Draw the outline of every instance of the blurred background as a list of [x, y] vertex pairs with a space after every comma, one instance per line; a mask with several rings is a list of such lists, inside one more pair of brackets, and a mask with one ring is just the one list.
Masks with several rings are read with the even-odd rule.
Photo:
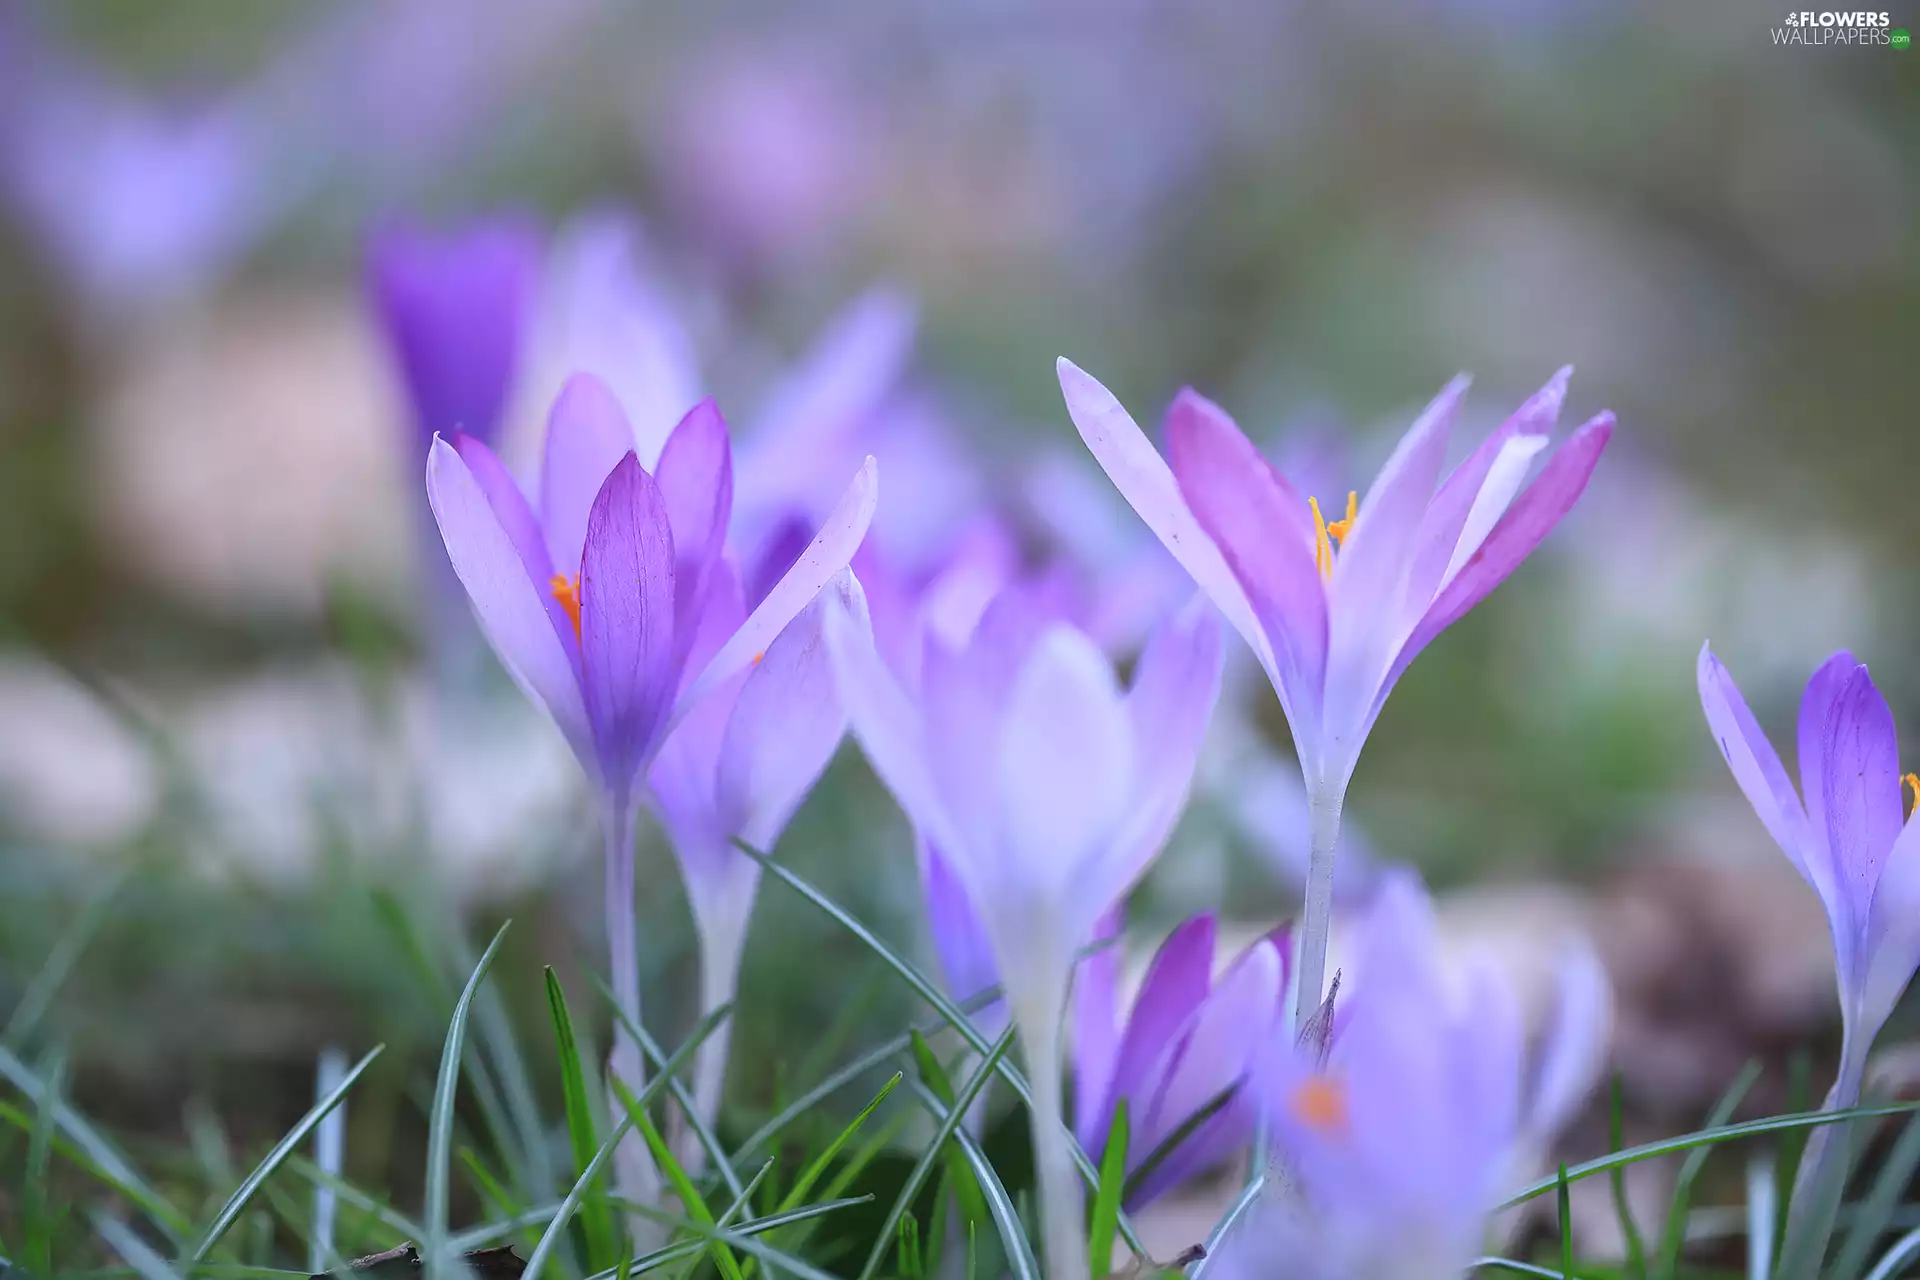
[[[1577, 366], [1564, 426], [1611, 407], [1622, 427], [1584, 502], [1537, 556], [1412, 668], [1375, 731], [1348, 801], [1355, 857], [1412, 862], [1462, 932], [1507, 947], [1520, 971], [1556, 931], [1586, 930], [1609, 962], [1619, 999], [1611, 1059], [1649, 1132], [1702, 1110], [1744, 1060], [1822, 1043], [1833, 1003], [1821, 913], [1733, 789], [1699, 715], [1693, 658], [1709, 637], [1780, 742], [1811, 668], [1841, 645], [1868, 661], [1907, 725], [1920, 725], [1916, 352], [1920, 350], [1920, 51], [1776, 46], [1766, 6], [1457, 0], [1322, 7], [1245, 0], [666, 6], [418, 0], [410, 4], [0, 3], [0, 1006], [13, 1036], [69, 1043], [78, 1095], [113, 1124], [176, 1144], [209, 1115], [257, 1139], [304, 1110], [319, 1049], [382, 1040], [433, 1053], [453, 972], [430, 957], [509, 912], [522, 921], [497, 972], [511, 1004], [538, 1000], [538, 966], [596, 967], [599, 876], [589, 802], [565, 746], [482, 655], [471, 655], [457, 712], [441, 687], [463, 622], [435, 605], [438, 544], [421, 531], [420, 445], [365, 285], [369, 235], [511, 216], [538, 230], [549, 267], [545, 297], [617, 274], [659, 303], [745, 455], [778, 472], [777, 410], [838, 338], [877, 353], [844, 396], [846, 437], [881, 459], [880, 541], [902, 565], [933, 564], [990, 510], [1034, 565], [1068, 562], [1094, 595], [1116, 654], [1187, 588], [1078, 444], [1060, 401], [1053, 360], [1066, 354], [1108, 384], [1150, 430], [1179, 385], [1199, 386], [1323, 496], [1361, 487], [1423, 402], [1458, 370], [1476, 375], [1457, 452], [1568, 362]], [[1229, 900], [1250, 931], [1291, 910], [1305, 833], [1284, 721], [1239, 645], [1194, 805], [1133, 911], [1146, 931]], [[731, 1090], [764, 1106], [799, 1030], [838, 1019], [894, 1031], [913, 1007], [844, 933], [774, 886], [748, 946]], [[923, 946], [905, 824], [849, 748], [788, 832], [781, 854], [891, 939]], [[649, 838], [642, 905], [651, 1017], [680, 1028], [692, 938], [672, 860]], [[554, 370], [529, 356], [504, 430], [509, 457], [528, 458]], [[379, 1150], [393, 1121], [366, 1105], [352, 1115], [355, 1151]], [[395, 1114], [419, 1058], [385, 1058]]]

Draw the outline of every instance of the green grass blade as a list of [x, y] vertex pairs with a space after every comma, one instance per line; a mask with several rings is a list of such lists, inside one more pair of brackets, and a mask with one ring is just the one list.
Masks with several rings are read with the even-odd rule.
[[[1264, 1169], [1258, 1169], [1251, 1176], [1237, 1199], [1211, 1231], [1203, 1246], [1203, 1255], [1190, 1271], [1190, 1280], [1200, 1280], [1209, 1271], [1222, 1244], [1234, 1227], [1259, 1199], [1266, 1186], [1266, 1175]], [[1145, 1257], [1144, 1253], [1136, 1253], [1136, 1257]]]
[[1476, 1271], [1488, 1268], [1500, 1268], [1514, 1273], [1546, 1280], [1577, 1280], [1571, 1273], [1558, 1271], [1528, 1263], [1504, 1258], [1488, 1256], [1475, 1260], [1470, 1266], [1469, 1270]]
[[1902, 1274], [1902, 1268], [1920, 1253], [1920, 1229], [1916, 1229], [1901, 1237], [1882, 1257], [1873, 1270], [1864, 1280], [1892, 1280]]
[[[773, 1214], [732, 1227], [732, 1235], [743, 1238], [758, 1235], [785, 1227], [805, 1223], [843, 1209], [862, 1205], [872, 1202], [870, 1194], [857, 1197], [827, 1201], [788, 1212]], [[630, 1260], [627, 1264], [630, 1274], [643, 1274], [679, 1260], [696, 1256], [706, 1251], [709, 1246], [705, 1240], [679, 1241]], [[619, 1268], [611, 1268], [590, 1276], [587, 1280], [614, 1280], [619, 1274]]]
[[[911, 963], [806, 880], [741, 840], [734, 840], [734, 845], [761, 865], [766, 872], [790, 887], [852, 934], [901, 977], [904, 981], [946, 1021], [979, 1055], [989, 1055], [992, 1048], [966, 1015]], [[1023, 1076], [1012, 1063], [1001, 1058], [997, 1070], [1024, 1105], [1032, 1106], [1032, 1094]], [[1088, 1188], [1097, 1192], [1099, 1179], [1097, 1167], [1075, 1141], [1069, 1148]], [[1127, 1214], [1122, 1210], [1115, 1225], [1135, 1256], [1146, 1256]]]
[[875, 1244], [859, 1274], [859, 1280], [873, 1280], [884, 1257], [887, 1244], [900, 1218], [905, 1216], [934, 1164], [940, 1159], [947, 1144], [960, 1129], [966, 1112], [992, 1075], [1013, 1041], [1015, 1032], [1011, 1024], [989, 1051], [951, 1103], [933, 1139], [907, 1176], [877, 1235]]
[[1570, 1183], [1566, 1164], [1561, 1162], [1556, 1183], [1558, 1216], [1561, 1250], [1561, 1267], [1564, 1274], [1571, 1275], [1573, 1267], [1572, 1216], [1570, 1196]]
[[106, 919], [113, 900], [128, 877], [129, 869], [123, 868], [114, 873], [89, 896], [74, 920], [61, 934], [39, 971], [22, 994], [0, 1035], [0, 1044], [17, 1050], [24, 1046]]
[[48, 1191], [47, 1172], [54, 1142], [56, 1109], [65, 1090], [66, 1064], [64, 1054], [56, 1052], [46, 1071], [46, 1088], [42, 1102], [36, 1109], [29, 1139], [24, 1183], [22, 1187], [23, 1255], [34, 1274], [53, 1275], [53, 1243], [55, 1227]]
[[784, 1198], [776, 1212], [787, 1212], [799, 1206], [815, 1184], [878, 1108], [901, 1082], [904, 1076], [897, 1071], [853, 1119], [808, 1165]]
[[[717, 1225], [709, 1208], [683, 1167], [674, 1156], [641, 1104], [619, 1079], [611, 1079], [612, 1087], [681, 1202], [691, 1225], [715, 1229]], [[738, 1261], [730, 1247], [716, 1239], [712, 1252], [713, 1259], [725, 1280], [743, 1280]]]
[[[598, 1148], [597, 1125], [587, 1067], [579, 1047], [564, 991], [553, 968], [545, 969], [547, 996], [560, 1056], [561, 1083], [569, 1137], [574, 1155], [576, 1176], [591, 1161]], [[613, 1214], [605, 1199], [590, 1187], [579, 1211], [586, 1243], [586, 1269], [595, 1270], [612, 1265], [620, 1249]]]
[[[1713, 1149], [1709, 1146], [1699, 1146], [1689, 1151], [1676, 1178], [1660, 1257], [1661, 1275], [1670, 1277], [1677, 1275], [1685, 1243], [1687, 1220], [1690, 1212], [1692, 1189]], [[1707, 1119], [1707, 1131], [1713, 1131], [1726, 1125], [1762, 1072], [1758, 1060], [1749, 1060], [1716, 1103]]]
[[1123, 1097], [1118, 1100], [1109, 1128], [1100, 1168], [1100, 1184], [1091, 1213], [1089, 1252], [1091, 1275], [1103, 1278], [1111, 1272], [1115, 1225], [1124, 1188], [1130, 1129], [1127, 1099]]
[[1136, 1195], [1154, 1173], [1188, 1138], [1229, 1104], [1237, 1092], [1238, 1084], [1226, 1087], [1185, 1120], [1147, 1156], [1127, 1179], [1122, 1193], [1122, 1203]]
[[[43, 1081], [11, 1052], [0, 1047], [0, 1075], [37, 1107], [50, 1105], [55, 1125], [82, 1159], [75, 1163], [117, 1190], [139, 1207], [176, 1248], [191, 1229], [190, 1223], [135, 1171], [125, 1156], [69, 1106], [55, 1098], [49, 1099]], [[32, 1121], [21, 1127], [30, 1133]]]
[[95, 1229], [103, 1241], [134, 1270], [141, 1280], [181, 1280], [170, 1264], [123, 1222], [96, 1211], [92, 1216]]
[[365, 1071], [383, 1050], [384, 1046], [377, 1046], [349, 1070], [339, 1085], [311, 1109], [293, 1128], [289, 1130], [225, 1202], [189, 1255], [188, 1262], [203, 1262], [245, 1210], [262, 1185], [288, 1158], [329, 1112], [340, 1103]]
[[449, 1249], [455, 1253], [466, 1253], [494, 1246], [516, 1233], [548, 1224], [560, 1210], [562, 1201], [520, 1211], [502, 1220], [454, 1233], [449, 1239]]
[[1920, 1116], [1915, 1116], [1906, 1123], [1854, 1216], [1833, 1269], [1834, 1274], [1841, 1277], [1858, 1276], [1865, 1270], [1874, 1246], [1888, 1232], [1901, 1200], [1920, 1167]]
[[1749, 1163], [1747, 1171], [1749, 1280], [1770, 1280], [1776, 1211], [1776, 1186], [1773, 1162], [1763, 1154], [1757, 1154]]
[[[1701, 1131], [1637, 1146], [1626, 1151], [1573, 1166], [1568, 1170], [1568, 1180], [1575, 1181], [1607, 1171], [1616, 1166], [1747, 1137], [1773, 1133], [1782, 1133], [1851, 1121], [1909, 1114], [1920, 1110], [1920, 1100], [1835, 1111], [1805, 1112], [1730, 1125], [1716, 1130]], [[1502, 1208], [1522, 1203], [1557, 1187], [1558, 1178], [1548, 1178], [1524, 1187], [1503, 1203]]]
[[680, 1219], [655, 1207], [618, 1201], [619, 1207], [691, 1233], [700, 1238], [694, 1242], [696, 1249], [710, 1249], [717, 1245], [741, 1252], [758, 1259], [770, 1273], [776, 1269], [792, 1272], [802, 1280], [842, 1280], [801, 1259], [767, 1245], [741, 1230], [724, 1228], [695, 1221]]
[[[1002, 1240], [1009, 1268], [1015, 1280], [1040, 1280], [1039, 1265], [1032, 1252], [1029, 1235], [1011, 1198], [979, 1145], [963, 1126], [955, 1129], [953, 1138], [984, 1198], [987, 1210]], [[951, 1114], [964, 1117], [966, 1107], [958, 1106]], [[974, 1223], [969, 1221], [970, 1256]]]
[[537, 1280], [551, 1256], [565, 1237], [566, 1226], [620, 1143], [633, 1127], [631, 1120], [621, 1119], [582, 1170], [575, 1183], [554, 1213], [526, 1265], [520, 1280]]
[[454, 1112], [468, 1021], [477, 992], [497, 954], [511, 921], [497, 932], [473, 970], [455, 1006], [444, 1043], [429, 1118], [427, 1165], [425, 1173], [425, 1238], [423, 1251], [430, 1270], [439, 1271], [446, 1260]]
[[316, 1186], [325, 1186], [337, 1196], [340, 1202], [380, 1223], [383, 1228], [399, 1239], [419, 1240], [425, 1237], [425, 1229], [383, 1201], [370, 1195], [344, 1178], [332, 1176], [311, 1161], [296, 1154], [287, 1161], [287, 1167]]
[[[500, 991], [482, 987], [476, 998], [473, 1015], [478, 1045], [498, 1077], [505, 1120], [518, 1141], [505, 1149], [511, 1157], [510, 1172], [516, 1183], [524, 1172], [532, 1183], [519, 1189], [534, 1198], [549, 1198], [554, 1192], [554, 1173], [547, 1149], [545, 1128], [519, 1041]], [[461, 968], [468, 968], [474, 963], [464, 934], [456, 929], [452, 936]]]
[[[1629, 1201], [1625, 1181], [1625, 1166], [1617, 1166], [1609, 1172], [1611, 1198], [1625, 1244], [1626, 1254], [1626, 1274], [1634, 1280], [1646, 1280], [1648, 1274], [1645, 1246]], [[1623, 1094], [1621, 1078], [1616, 1071], [1611, 1082], [1609, 1101], [1609, 1150], [1619, 1151], [1624, 1143]]]

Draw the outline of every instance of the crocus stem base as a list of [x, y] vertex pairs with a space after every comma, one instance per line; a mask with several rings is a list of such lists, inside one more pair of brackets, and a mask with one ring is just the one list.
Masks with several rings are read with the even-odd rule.
[[[605, 836], [605, 899], [611, 984], [617, 1008], [625, 1021], [639, 1027], [642, 1023], [637, 942], [634, 915], [634, 810], [630, 804], [610, 802], [603, 817]], [[640, 1135], [629, 1133], [615, 1152], [614, 1180], [622, 1198], [641, 1204], [660, 1204], [662, 1185], [660, 1174]], [[646, 1084], [645, 1061], [640, 1043], [621, 1025], [616, 1025], [609, 1070], [632, 1095], [639, 1096]], [[629, 1214], [629, 1234], [636, 1249], [649, 1251], [664, 1240], [664, 1228], [653, 1220]], [[610, 1100], [615, 1114], [619, 1114], [617, 1095]]]
[[1027, 1047], [1028, 1084], [1031, 1091], [1032, 1140], [1045, 1243], [1045, 1261], [1048, 1280], [1089, 1280], [1089, 1262], [1083, 1214], [1082, 1185], [1072, 1157], [1071, 1139], [1064, 1122], [1059, 1029], [1060, 1011], [1057, 1006], [1050, 1015], [1026, 1021], [1023, 1028], [1032, 1032]]
[[[1833, 1231], [1851, 1167], [1852, 1123], [1822, 1125], [1810, 1130], [1795, 1181], [1777, 1275], [1786, 1278], [1817, 1275]], [[1856, 1053], [1851, 1043], [1843, 1045], [1840, 1072], [1822, 1110], [1844, 1110], [1859, 1105], [1864, 1069], [1864, 1053]]]
[[1336, 786], [1312, 779], [1308, 785], [1310, 816], [1310, 853], [1300, 931], [1299, 974], [1293, 1023], [1296, 1034], [1318, 1010], [1324, 994], [1326, 962], [1330, 937], [1336, 848], [1344, 799], [1344, 785]]

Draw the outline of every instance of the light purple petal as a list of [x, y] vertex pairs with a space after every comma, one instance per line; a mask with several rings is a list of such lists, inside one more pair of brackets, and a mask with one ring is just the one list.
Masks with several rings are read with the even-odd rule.
[[751, 664], [839, 571], [847, 567], [867, 532], [877, 499], [877, 467], [870, 456], [825, 521], [810, 546], [756, 607], [732, 639], [728, 641], [684, 691], [673, 711], [676, 719], [706, 693]]
[[1117, 1049], [1106, 1102], [1084, 1144], [1091, 1150], [1103, 1146], [1113, 1110], [1112, 1100], [1123, 1095], [1133, 1098], [1131, 1120], [1134, 1133], [1129, 1162], [1151, 1153], [1146, 1144], [1148, 1072], [1167, 1055], [1177, 1033], [1206, 999], [1213, 984], [1212, 977], [1218, 924], [1213, 913], [1203, 913], [1179, 925], [1156, 952], [1126, 1019]]
[[1866, 972], [1859, 998], [1858, 1024], [1851, 1030], [1869, 1046], [1920, 966], [1920, 823], [1908, 821], [1882, 869], [1870, 909], [1866, 949]]
[[[806, 550], [814, 535], [812, 522], [795, 515], [777, 521], [749, 560], [744, 582], [746, 598], [750, 605], [757, 606]], [[858, 552], [850, 565], [858, 572], [863, 563]], [[869, 551], [871, 540], [862, 544], [861, 553]], [[863, 587], [870, 585], [862, 574]]]
[[1572, 371], [1570, 366], [1561, 369], [1478, 447], [1451, 473], [1433, 497], [1421, 525], [1420, 543], [1406, 587], [1406, 599], [1423, 611], [1440, 590], [1483, 489], [1489, 484], [1497, 463], [1509, 446], [1519, 443], [1538, 449], [1557, 422]]
[[535, 583], [483, 489], [457, 451], [443, 439], [435, 440], [427, 465], [427, 493], [455, 572], [465, 586], [487, 639], [518, 684], [548, 711], [583, 761], [592, 761], [591, 736], [575, 666], [550, 619], [546, 583]]
[[587, 529], [580, 584], [582, 685], [604, 783], [617, 801], [624, 801], [657, 744], [674, 689], [670, 663], [674, 626], [673, 544], [665, 506], [657, 486], [630, 452], [612, 471], [594, 503]]
[[1118, 1052], [1120, 1032], [1120, 974], [1123, 955], [1124, 903], [1115, 903], [1096, 924], [1091, 942], [1104, 945], [1080, 960], [1072, 991], [1072, 1058], [1075, 1098], [1073, 1130], [1082, 1147], [1097, 1152], [1112, 1118], [1110, 1087]]
[[452, 443], [474, 479], [486, 495], [497, 519], [517, 550], [531, 582], [548, 588], [542, 592], [548, 615], [571, 662], [578, 663], [578, 642], [570, 615], [550, 588], [554, 571], [543, 530], [517, 483], [492, 451], [478, 439], [465, 433], [454, 436]]
[[1170, 469], [1133, 419], [1104, 386], [1063, 357], [1056, 365], [1069, 414], [1085, 443], [1124, 498], [1251, 647], [1270, 676], [1276, 670], [1272, 646], [1243, 589], [1224, 557], [1190, 510]]
[[1809, 830], [1824, 839], [1827, 827], [1825, 804], [1825, 753], [1829, 719], [1849, 678], [1860, 665], [1850, 653], [1843, 650], [1832, 655], [1811, 677], [1803, 693], [1797, 728], [1797, 764]]
[[[939, 849], [920, 837], [915, 840], [930, 931], [950, 995], [962, 1002], [997, 984], [999, 980], [989, 941], [971, 902], [966, 888], [947, 857]], [[1004, 1020], [1005, 1002], [999, 1001], [972, 1014], [975, 1026], [982, 1029], [990, 1022]]]
[[707, 398], [688, 412], [665, 442], [655, 474], [672, 528], [676, 575], [675, 609], [679, 624], [674, 647], [674, 666], [680, 669], [692, 644], [697, 605], [704, 593], [709, 566], [716, 562], [725, 544], [733, 497], [733, 473], [727, 426], [715, 403]]
[[[1891, 710], [1862, 665], [1854, 667], [1828, 717], [1822, 753], [1824, 766], [1822, 785], [1833, 879], [1846, 908], [1846, 918], [1856, 936], [1864, 927], [1881, 870], [1903, 826], [1897, 735]], [[1843, 981], [1859, 982], [1865, 975], [1842, 970]]]
[[1322, 692], [1328, 657], [1329, 623], [1325, 585], [1314, 560], [1311, 542], [1299, 537], [1304, 502], [1219, 408], [1190, 390], [1181, 391], [1167, 414], [1168, 459], [1184, 503], [1234, 574], [1268, 642], [1273, 661], [1269, 669], [1294, 732], [1309, 751], [1322, 717]]
[[1816, 837], [1808, 825], [1804, 809], [1779, 758], [1746, 703], [1732, 677], [1707, 645], [1703, 645], [1697, 664], [1697, 678], [1703, 709], [1710, 729], [1736, 781], [1769, 834], [1831, 910], [1835, 895], [1828, 860], [1817, 851]]
[[1573, 1118], [1605, 1070], [1612, 1023], [1612, 988], [1605, 968], [1591, 947], [1582, 942], [1568, 944], [1555, 964], [1554, 1002], [1539, 1050], [1526, 1121], [1533, 1136], [1542, 1143], [1552, 1142]]
[[750, 845], [771, 851], [792, 815], [830, 761], [846, 727], [825, 648], [822, 618], [827, 607], [847, 610], [858, 626], [865, 617], [865, 598], [850, 571], [843, 569], [817, 598], [778, 637], [747, 678], [736, 704], [718, 762], [718, 802], [723, 817]]
[[496, 431], [515, 370], [523, 333], [536, 286], [540, 248], [535, 232], [517, 221], [480, 223], [462, 232], [439, 237], [396, 228], [376, 237], [369, 251], [369, 271], [378, 309], [397, 355], [423, 438], [460, 431], [485, 439]]
[[590, 514], [608, 476], [623, 457], [634, 450], [632, 432], [621, 406], [605, 382], [590, 374], [577, 374], [569, 379], [553, 404], [549, 417], [541, 484], [541, 514], [555, 571], [570, 576], [579, 574]]
[[1613, 416], [1604, 412], [1574, 432], [1556, 452], [1527, 490], [1515, 501], [1485, 541], [1445, 587], [1402, 646], [1388, 672], [1373, 706], [1374, 715], [1399, 677], [1429, 643], [1482, 600], [1526, 559], [1576, 503], [1613, 432]]

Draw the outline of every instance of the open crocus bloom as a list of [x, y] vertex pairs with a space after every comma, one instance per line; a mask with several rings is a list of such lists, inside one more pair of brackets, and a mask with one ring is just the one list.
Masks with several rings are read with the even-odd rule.
[[1068, 409], [1084, 441], [1128, 501], [1252, 647], [1278, 693], [1294, 735], [1308, 788], [1343, 791], [1364, 741], [1393, 685], [1421, 650], [1510, 574], [1566, 514], [1580, 495], [1612, 431], [1613, 416], [1603, 412], [1576, 431], [1523, 492], [1521, 484], [1558, 418], [1570, 370], [1562, 370], [1441, 482], [1449, 431], [1467, 383], [1457, 378], [1422, 412], [1365, 495], [1347, 495], [1344, 518], [1328, 521], [1316, 500], [1302, 495], [1265, 459], [1223, 410], [1189, 389], [1179, 393], [1167, 414], [1165, 460], [1109, 391], [1064, 358], [1058, 369]]
[[876, 771], [966, 892], [986, 935], [1022, 1040], [1033, 1092], [1032, 1123], [1051, 1274], [1084, 1275], [1086, 1261], [1080, 1190], [1060, 1104], [1059, 1036], [1073, 963], [1101, 914], [1127, 890], [1157, 853], [1184, 802], [1218, 681], [1221, 646], [1214, 622], [1191, 611], [1156, 631], [1141, 658], [1133, 687], [1123, 694], [1108, 661], [1087, 636], [1036, 611], [1017, 592], [994, 601], [962, 649], [928, 644], [917, 699], [910, 698], [867, 640], [835, 613], [828, 616], [830, 650], [848, 718]]
[[531, 227], [501, 219], [438, 236], [397, 228], [376, 236], [369, 249], [368, 271], [376, 308], [397, 358], [422, 442], [460, 433], [490, 441], [497, 431], [516, 372], [524, 332], [535, 299], [541, 247]]
[[1284, 1275], [1311, 1280], [1424, 1280], [1459, 1276], [1481, 1249], [1489, 1218], [1504, 1196], [1528, 1126], [1523, 1105], [1523, 1034], [1517, 1005], [1506, 985], [1485, 968], [1470, 968], [1453, 982], [1439, 964], [1431, 906], [1410, 876], [1385, 882], [1364, 923], [1353, 998], [1342, 997], [1328, 1053], [1278, 1037], [1261, 1077], [1275, 1160], [1290, 1176], [1223, 1242], [1221, 1263], [1230, 1277]]
[[[1243, 950], [1215, 980], [1216, 920], [1206, 913], [1177, 927], [1156, 953], [1123, 1024], [1119, 1021], [1119, 947], [1106, 947], [1083, 960], [1073, 992], [1076, 1135], [1090, 1154], [1104, 1150], [1118, 1103], [1125, 1098], [1129, 1110], [1128, 1177], [1140, 1174], [1148, 1159], [1161, 1156], [1126, 1203], [1134, 1209], [1238, 1151], [1250, 1141], [1259, 1118], [1255, 1089], [1241, 1089], [1283, 1021], [1290, 943], [1285, 930], [1261, 938]], [[1215, 1109], [1169, 1148], [1168, 1144], [1209, 1107]]]
[[[1704, 645], [1698, 661], [1698, 683], [1707, 720], [1734, 776], [1765, 828], [1821, 899], [1830, 923], [1844, 1030], [1842, 1062], [1832, 1101], [1843, 1107], [1857, 1100], [1867, 1052], [1920, 963], [1920, 827], [1904, 817], [1897, 735], [1892, 713], [1863, 666], [1848, 652], [1837, 652], [1813, 674], [1805, 689], [1798, 718], [1799, 793], [1725, 667]], [[1911, 773], [1904, 785], [1920, 787]]]

